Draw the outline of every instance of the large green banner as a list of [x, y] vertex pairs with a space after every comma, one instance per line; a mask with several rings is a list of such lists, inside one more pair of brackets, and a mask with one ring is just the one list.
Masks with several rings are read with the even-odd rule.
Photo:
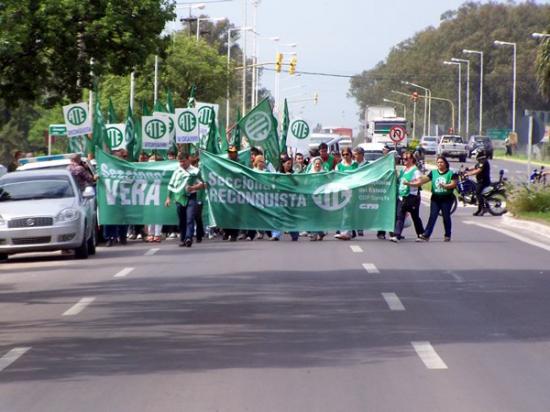
[[207, 196], [210, 212], [210, 221], [217, 226], [226, 228], [292, 231], [324, 231], [342, 229], [360, 229], [393, 231], [394, 227], [396, 207], [396, 182], [394, 156], [386, 156], [353, 172], [343, 173], [333, 171], [315, 174], [294, 174], [290, 175], [258, 172], [218, 156], [203, 152], [201, 156], [201, 168], [203, 180], [207, 183]]
[[180, 164], [175, 161], [166, 161], [131, 163], [107, 154], [99, 148], [96, 153], [98, 164], [98, 171], [99, 179], [97, 185], [99, 216], [99, 224], [178, 224], [175, 204], [166, 209], [164, 203], [168, 193], [167, 186], [173, 172]]

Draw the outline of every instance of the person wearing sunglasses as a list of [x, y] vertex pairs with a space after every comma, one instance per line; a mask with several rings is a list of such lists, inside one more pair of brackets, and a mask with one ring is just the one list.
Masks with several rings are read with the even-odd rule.
[[409, 213], [413, 222], [416, 233], [418, 237], [424, 233], [424, 229], [422, 221], [419, 215], [420, 200], [420, 192], [419, 187], [411, 186], [406, 184], [412, 181], [416, 181], [422, 177], [422, 174], [416, 165], [416, 160], [411, 152], [407, 151], [403, 153], [402, 160], [405, 167], [399, 172], [398, 179], [399, 183], [398, 192], [397, 213], [395, 229], [393, 234], [389, 240], [395, 243], [398, 243], [402, 233], [406, 216]]

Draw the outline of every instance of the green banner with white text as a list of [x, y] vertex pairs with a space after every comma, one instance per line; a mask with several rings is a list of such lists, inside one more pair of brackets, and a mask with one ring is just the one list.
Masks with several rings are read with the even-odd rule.
[[396, 182], [394, 156], [386, 156], [353, 172], [345, 173], [333, 171], [314, 174], [286, 174], [258, 172], [218, 156], [203, 152], [201, 156], [201, 171], [203, 180], [207, 183], [207, 196], [210, 212], [210, 221], [218, 227], [238, 229], [246, 229], [292, 231], [322, 231], [360, 229], [393, 231], [395, 222], [396, 202]]

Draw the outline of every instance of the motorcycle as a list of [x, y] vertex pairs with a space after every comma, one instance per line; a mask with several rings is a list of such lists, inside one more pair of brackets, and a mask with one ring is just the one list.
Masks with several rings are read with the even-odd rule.
[[[507, 212], [506, 203], [507, 205], [504, 171], [500, 169], [499, 174], [499, 180], [496, 182], [492, 182], [490, 185], [483, 189], [482, 194], [489, 213], [494, 216], [500, 216]], [[461, 170], [458, 174], [458, 180], [457, 189], [458, 195], [451, 209], [451, 213], [455, 212], [459, 199], [465, 207], [468, 204], [473, 205], [477, 205], [476, 188], [476, 183], [464, 174], [468, 169]]]
[[546, 175], [544, 166], [540, 166], [540, 172], [538, 169], [534, 169], [529, 178], [531, 184], [536, 184], [540, 183], [544, 185], [546, 184]]

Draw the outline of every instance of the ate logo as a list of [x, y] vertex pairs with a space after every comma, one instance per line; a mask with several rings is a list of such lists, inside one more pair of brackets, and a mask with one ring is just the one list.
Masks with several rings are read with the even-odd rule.
[[123, 142], [124, 140], [124, 136], [122, 132], [118, 128], [114, 127], [111, 127], [106, 130], [109, 139], [110, 147], [112, 148], [120, 146]]
[[318, 188], [312, 195], [314, 203], [322, 209], [329, 211], [336, 211], [341, 209], [348, 205], [352, 198], [352, 191], [347, 187], [339, 183], [329, 183]]
[[214, 109], [213, 108], [208, 106], [204, 106], [199, 109], [199, 120], [200, 124], [207, 126], [209, 126], [215, 115]]
[[248, 138], [252, 140], [257, 142], [261, 142], [265, 140], [269, 135], [272, 128], [272, 122], [271, 117], [269, 114], [262, 112], [258, 112], [251, 115], [246, 122], [244, 126], [245, 132]]
[[186, 112], [181, 113], [178, 119], [178, 124], [181, 130], [182, 130], [187, 133], [191, 132], [196, 129], [197, 123], [197, 119], [195, 115], [191, 112], [190, 111], [186, 111]]
[[160, 139], [164, 137], [167, 132], [167, 128], [163, 121], [157, 119], [153, 119], [148, 122], [145, 126], [145, 132], [149, 138], [154, 139]]
[[81, 107], [79, 106], [75, 106], [68, 111], [67, 116], [67, 120], [73, 125], [78, 126], [82, 124], [86, 121], [87, 117], [86, 111]]
[[308, 125], [305, 121], [301, 120], [297, 120], [292, 123], [291, 127], [291, 131], [294, 136], [298, 139], [304, 139], [308, 137], [310, 132], [309, 126]]

